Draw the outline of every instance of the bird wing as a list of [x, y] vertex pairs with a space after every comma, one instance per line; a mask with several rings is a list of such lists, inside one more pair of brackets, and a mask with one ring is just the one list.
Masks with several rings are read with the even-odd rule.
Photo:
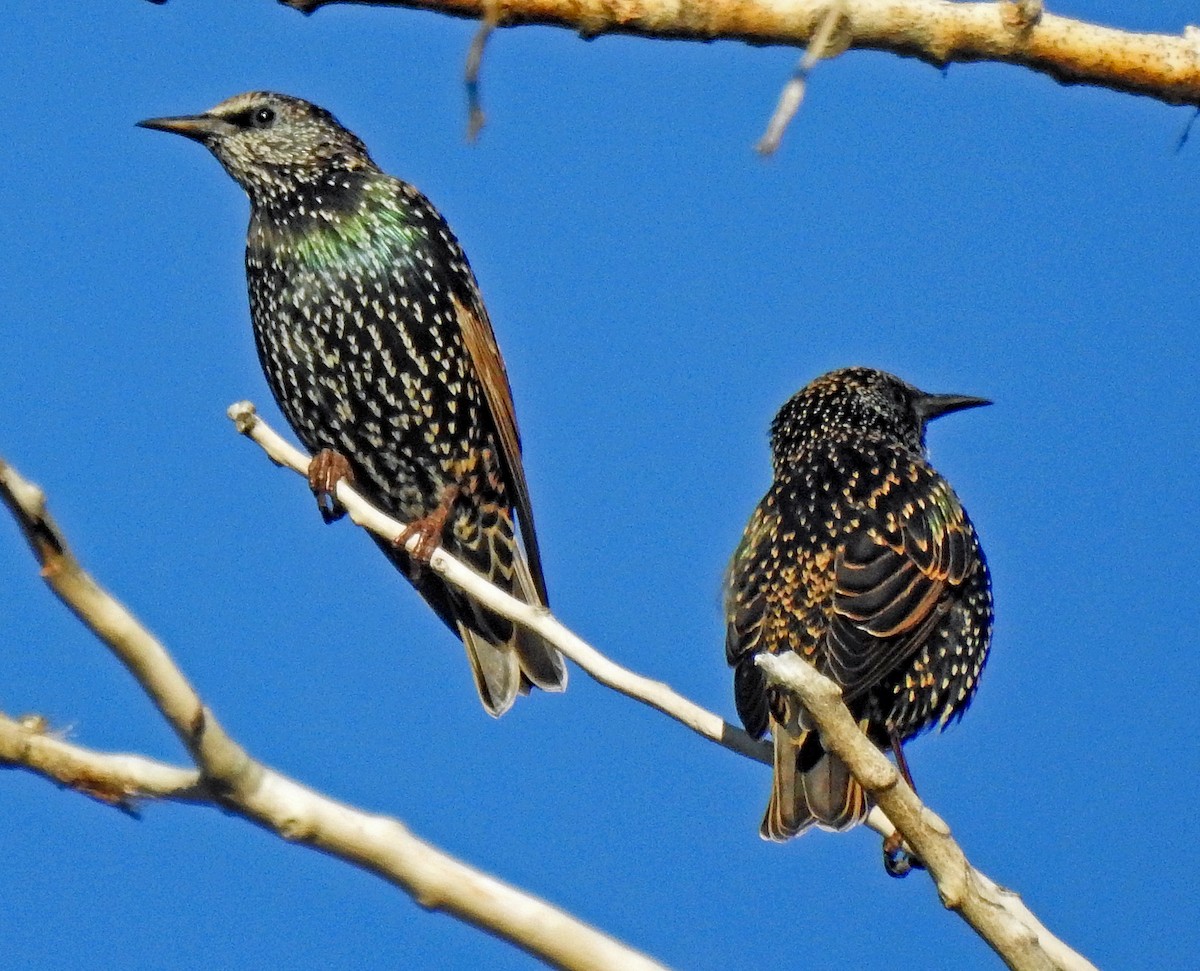
[[465, 346], [484, 391], [487, 403], [495, 424], [502, 453], [500, 461], [507, 485], [511, 490], [520, 525], [521, 538], [532, 579], [543, 604], [548, 602], [530, 495], [523, 467], [521, 444], [507, 372], [487, 313], [479, 301], [472, 301], [472, 307], [455, 296], [454, 303]]
[[735, 667], [734, 685], [736, 706], [746, 730], [757, 738], [765, 733], [768, 723], [766, 683], [755, 662], [755, 655], [766, 647], [767, 593], [772, 566], [778, 557], [774, 545], [779, 519], [777, 508], [768, 494], [755, 510], [727, 569], [724, 584], [724, 607], [727, 620], [726, 639], [726, 656], [728, 664]]
[[915, 462], [910, 453], [897, 450], [892, 472], [858, 506], [858, 525], [837, 548], [834, 563], [834, 585], [831, 622], [824, 646], [824, 667], [841, 685], [847, 701], [873, 686], [881, 676], [921, 649], [950, 603], [942, 593], [963, 583], [970, 569], [973, 542], [972, 527], [950, 485], [927, 464]]

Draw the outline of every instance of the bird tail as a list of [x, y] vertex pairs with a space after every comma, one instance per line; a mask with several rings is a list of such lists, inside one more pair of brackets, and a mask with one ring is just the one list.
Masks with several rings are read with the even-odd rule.
[[[567, 684], [567, 671], [560, 652], [538, 635], [522, 628], [517, 628], [514, 644], [522, 672], [533, 685], [547, 691], [564, 691]], [[538, 592], [527, 562], [521, 555], [515, 555], [514, 561], [517, 590], [515, 594], [519, 599], [529, 604], [546, 606]]]
[[[488, 713], [498, 718], [511, 707], [518, 693], [527, 694], [533, 686], [548, 691], [564, 691], [567, 683], [567, 671], [560, 653], [540, 636], [500, 618], [459, 594], [451, 593], [456, 602], [456, 626], [464, 644], [480, 699]], [[518, 599], [533, 605], [542, 605], [526, 561], [514, 549], [512, 581], [506, 585], [501, 577], [491, 578]]]
[[760, 828], [762, 837], [779, 843], [802, 833], [815, 824], [823, 829], [842, 831], [862, 823], [870, 807], [865, 792], [840, 759], [823, 749], [816, 732], [806, 731], [794, 736], [778, 725], [773, 725], [774, 747], [774, 765], [772, 794]]
[[[483, 705], [490, 715], [498, 717], [508, 711], [518, 694], [528, 694], [533, 686], [549, 691], [563, 691], [567, 682], [567, 672], [560, 653], [541, 638], [498, 616], [447, 584], [437, 575], [426, 569], [416, 569], [406, 550], [382, 539], [375, 539], [378, 545], [408, 579], [439, 616], [463, 641], [476, 687]], [[528, 566], [513, 542], [511, 558], [512, 569], [505, 574], [491, 554], [481, 560], [471, 548], [451, 550], [495, 583], [525, 603], [542, 604]]]

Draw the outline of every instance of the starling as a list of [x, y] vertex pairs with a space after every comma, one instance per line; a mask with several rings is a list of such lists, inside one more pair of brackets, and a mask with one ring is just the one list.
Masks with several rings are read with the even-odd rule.
[[992, 616], [989, 573], [972, 524], [949, 483], [928, 464], [924, 442], [926, 422], [950, 412], [990, 403], [975, 397], [927, 394], [883, 371], [848, 367], [812, 381], [784, 405], [772, 423], [773, 483], [753, 514], [728, 569], [725, 586], [726, 658], [733, 668], [736, 706], [748, 733], [760, 738], [770, 726], [774, 742], [773, 790], [761, 827], [762, 837], [781, 842], [815, 825], [841, 831], [862, 822], [870, 808], [865, 794], [843, 763], [823, 748], [819, 736], [790, 695], [767, 687], [754, 658], [760, 652], [797, 651], [842, 688], [843, 699], [865, 732], [881, 750], [891, 749], [910, 784], [901, 744], [936, 723], [942, 727], [961, 716], [972, 699], [989, 650]]
[[[309, 480], [326, 521], [341, 515], [331, 494], [343, 476], [381, 509], [412, 525], [397, 542], [378, 544], [464, 644], [485, 710], [497, 717], [532, 686], [559, 692], [567, 682], [560, 654], [537, 636], [517, 628], [421, 568], [439, 543], [496, 585], [529, 604], [546, 605], [546, 591], [508, 377], [473, 272], [448, 224], [418, 189], [381, 171], [362, 142], [325, 110], [302, 99], [257, 91], [236, 96], [199, 115], [150, 119], [139, 125], [182, 135], [205, 145], [248, 194], [251, 204], [246, 256], [250, 309], [258, 356], [273, 395], [293, 430], [314, 456]], [[415, 559], [398, 544], [415, 533], [421, 538]], [[515, 539], [514, 514], [520, 522], [521, 547]]]

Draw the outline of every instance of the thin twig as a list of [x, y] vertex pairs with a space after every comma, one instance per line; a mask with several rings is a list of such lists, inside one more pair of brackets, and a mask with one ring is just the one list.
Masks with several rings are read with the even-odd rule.
[[500, 0], [484, 0], [484, 12], [478, 29], [474, 35], [468, 50], [465, 67], [465, 83], [468, 101], [468, 118], [466, 138], [469, 143], [474, 143], [486, 122], [486, 117], [482, 107], [479, 87], [482, 62], [487, 42], [500, 22]]
[[819, 60], [834, 56], [840, 52], [832, 44], [835, 28], [844, 14], [844, 0], [831, 0], [827, 9], [789, 80], [782, 90], [775, 110], [762, 137], [756, 146], [756, 152], [765, 156], [773, 154], [778, 148], [784, 133], [803, 101], [809, 73]]
[[1200, 108], [1197, 108], [1190, 116], [1188, 121], [1177, 141], [1175, 149], [1176, 154], [1181, 153], [1189, 139], [1191, 131], [1198, 117], [1200, 117]]
[[[704, 737], [738, 753], [767, 764], [771, 762], [770, 747], [674, 691], [664, 683], [644, 677], [610, 660], [559, 622], [545, 607], [533, 607], [507, 594], [439, 547], [430, 559], [429, 568], [494, 612], [539, 634], [598, 682], [668, 715]], [[274, 432], [256, 413], [251, 402], [239, 402], [227, 409], [238, 430], [260, 446], [274, 462], [307, 477], [309, 457]], [[355, 523], [386, 539], [394, 539], [402, 533], [405, 525], [373, 506], [343, 480], [337, 486], [337, 498]], [[408, 539], [408, 549], [413, 552], [420, 538], [414, 535]]]
[[40, 718], [13, 719], [0, 712], [0, 767], [12, 768], [17, 767], [32, 771], [64, 787], [128, 812], [134, 812], [141, 800], [165, 800], [188, 803], [211, 803], [213, 797], [201, 780], [198, 770], [180, 768], [131, 754], [99, 753], [64, 741], [48, 731]]

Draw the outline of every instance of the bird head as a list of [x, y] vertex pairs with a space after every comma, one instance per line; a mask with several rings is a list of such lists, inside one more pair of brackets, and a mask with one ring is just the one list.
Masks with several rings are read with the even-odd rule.
[[799, 438], [814, 439], [827, 438], [845, 431], [876, 433], [890, 440], [895, 440], [918, 452], [923, 451], [926, 424], [931, 420], [951, 412], [992, 404], [987, 399], [957, 394], [932, 394], [920, 390], [888, 372], [864, 367], [851, 367], [830, 372], [814, 380], [784, 405], [772, 425], [772, 436], [776, 451], [789, 451]]
[[301, 99], [270, 92], [251, 92], [237, 95], [200, 114], [149, 119], [138, 122], [141, 127], [178, 134], [206, 145], [228, 172], [256, 200], [285, 193], [299, 184], [313, 184], [339, 172], [376, 168], [361, 140], [341, 125], [327, 110]]

